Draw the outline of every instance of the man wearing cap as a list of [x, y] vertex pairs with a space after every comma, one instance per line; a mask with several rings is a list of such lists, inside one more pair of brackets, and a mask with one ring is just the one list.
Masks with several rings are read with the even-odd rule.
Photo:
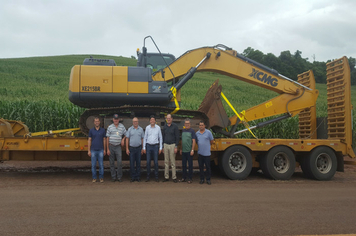
[[103, 158], [106, 154], [106, 140], [105, 129], [100, 127], [100, 120], [97, 116], [94, 119], [94, 127], [89, 130], [88, 145], [88, 156], [91, 157], [92, 171], [92, 183], [96, 182], [96, 162], [100, 163], [99, 164], [99, 175], [100, 183], [104, 183], [103, 177], [104, 173]]
[[156, 182], [158, 182], [159, 181], [158, 176], [158, 155], [161, 154], [162, 150], [162, 135], [160, 126], [156, 125], [156, 120], [154, 116], [150, 116], [150, 123], [151, 124], [146, 127], [145, 132], [143, 143], [143, 152], [148, 155], [146, 156], [147, 160], [147, 177], [146, 182], [150, 182], [151, 162], [152, 158], [154, 160], [155, 178]]
[[126, 152], [127, 154], [130, 158], [130, 168], [131, 182], [135, 181], [140, 182], [141, 161], [142, 147], [143, 140], [144, 136], [144, 132], [142, 128], [139, 126], [139, 122], [137, 117], [134, 117], [132, 121], [133, 121], [133, 125], [128, 129], [125, 136], [126, 136]]
[[[114, 114], [113, 119], [113, 124], [112, 124], [108, 126], [106, 134], [107, 138], [107, 146], [108, 148], [107, 153], [109, 156], [110, 167], [112, 182], [114, 182], [117, 180], [122, 183], [122, 154], [121, 145], [124, 146], [126, 129], [123, 124], [119, 123], [119, 118], [118, 114]], [[117, 168], [115, 171], [115, 158], [117, 161]]]

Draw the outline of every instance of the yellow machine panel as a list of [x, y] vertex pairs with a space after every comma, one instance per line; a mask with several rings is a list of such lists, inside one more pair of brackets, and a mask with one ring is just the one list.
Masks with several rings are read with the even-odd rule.
[[128, 68], [126, 67], [122, 67], [116, 66], [111, 68], [113, 68], [113, 88], [112, 88], [114, 93], [127, 93], [128, 91], [128, 80], [127, 82], [128, 74]]
[[128, 93], [146, 93], [147, 95], [148, 91], [148, 82], [128, 82]]
[[79, 92], [79, 84], [80, 68], [82, 66], [78, 65], [75, 65], [71, 70], [69, 86], [69, 91], [75, 92]]
[[87, 92], [108, 93], [112, 93], [112, 83], [113, 85], [112, 76], [113, 74], [112, 67], [106, 66], [82, 66], [81, 68], [80, 85], [80, 92]]

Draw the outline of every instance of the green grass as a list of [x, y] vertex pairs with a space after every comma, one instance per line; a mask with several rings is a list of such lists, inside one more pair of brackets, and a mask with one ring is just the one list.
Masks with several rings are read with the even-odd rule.
[[[82, 64], [84, 59], [90, 57], [87, 55], [70, 55], [68, 56], [38, 57], [11, 59], [0, 59], [0, 117], [7, 119], [20, 120], [24, 122], [28, 125], [31, 132], [71, 128], [78, 127], [78, 122], [80, 114], [85, 110], [74, 105], [68, 100], [68, 89], [69, 77], [71, 69], [74, 65]], [[277, 94], [268, 90], [218, 74], [207, 72], [204, 73], [198, 73], [183, 87], [181, 95], [182, 99], [181, 105], [181, 109], [197, 110], [207, 91], [210, 86], [216, 79], [220, 79], [224, 93], [238, 112], [259, 104], [276, 96]], [[260, 138], [298, 138], [298, 118], [294, 117], [265, 127], [253, 132]], [[319, 97], [317, 101], [317, 117], [327, 116], [326, 105], [326, 84], [316, 84], [319, 91]], [[117, 65], [132, 66], [136, 66], [136, 59], [110, 56], [92, 55], [98, 58], [110, 58], [115, 60]], [[352, 103], [356, 105], [356, 86], [352, 86]], [[230, 108], [223, 102], [228, 115], [230, 116], [234, 115]], [[237, 136], [240, 137], [252, 138], [250, 134], [247, 132]], [[243, 129], [243, 126], [239, 126], [238, 129]], [[354, 119], [354, 125], [356, 125], [356, 119]], [[251, 122], [252, 126], [256, 122]]]

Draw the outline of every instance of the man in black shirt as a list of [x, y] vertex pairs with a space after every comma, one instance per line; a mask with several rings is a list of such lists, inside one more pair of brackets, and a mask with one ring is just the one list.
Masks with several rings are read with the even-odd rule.
[[165, 182], [169, 180], [169, 162], [171, 163], [172, 171], [172, 178], [174, 183], [177, 183], [175, 159], [177, 151], [177, 147], [179, 143], [179, 130], [177, 125], [173, 123], [172, 124], [173, 119], [171, 115], [172, 114], [168, 114], [166, 120], [167, 118], [167, 122], [165, 125], [163, 129], [163, 139], [164, 147], [163, 145], [165, 164], [165, 171], [164, 176], [165, 178], [163, 182]]

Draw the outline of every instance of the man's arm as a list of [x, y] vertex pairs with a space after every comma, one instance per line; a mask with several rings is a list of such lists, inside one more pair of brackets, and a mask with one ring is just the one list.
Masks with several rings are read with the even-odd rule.
[[107, 155], [110, 155], [109, 142], [109, 138], [111, 137], [107, 136], [106, 141], [107, 145], [106, 143], [107, 153]]
[[91, 150], [90, 152], [91, 144], [91, 137], [89, 137], [88, 140], [88, 156], [91, 157]]
[[210, 135], [210, 145], [214, 143], [214, 139], [212, 134], [211, 131], [209, 137]]
[[178, 149], [177, 148], [179, 144], [179, 130], [177, 125], [174, 126], [175, 140], [175, 149], [174, 151], [176, 154]]
[[159, 139], [159, 154], [161, 154], [162, 150], [162, 145], [163, 141], [162, 134], [160, 127], [158, 125], [159, 129], [158, 133]]
[[123, 129], [122, 139], [121, 144], [122, 147], [125, 147], [126, 131], [126, 127], [125, 129], [124, 125], [122, 125]]
[[149, 129], [147, 126], [144, 134], [143, 143], [142, 152], [146, 154], [146, 144], [148, 136], [148, 129]]
[[106, 151], [107, 147], [105, 146], [107, 145], [106, 141], [106, 137], [103, 138], [104, 154], [104, 157], [106, 155]]
[[130, 138], [127, 137], [126, 144], [126, 152], [128, 156], [130, 154], [129, 147], [129, 142]]

